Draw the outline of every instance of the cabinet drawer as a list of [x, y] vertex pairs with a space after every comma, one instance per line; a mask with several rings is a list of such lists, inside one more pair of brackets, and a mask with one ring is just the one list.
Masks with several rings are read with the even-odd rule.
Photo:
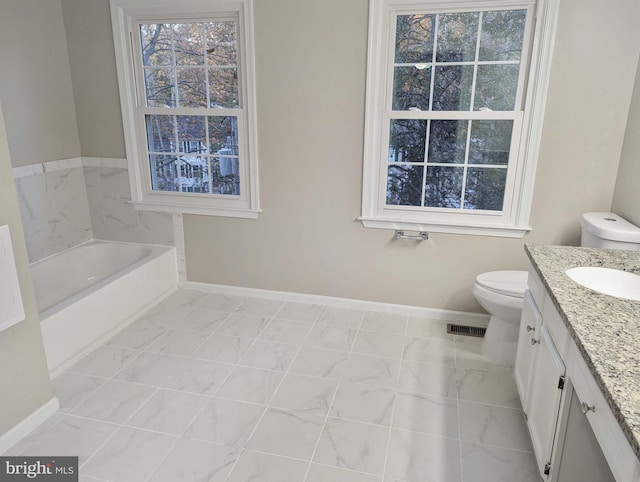
[[530, 266], [528, 272], [528, 287], [531, 292], [536, 305], [540, 310], [544, 305], [545, 300], [547, 297], [546, 290], [543, 283], [541, 279], [535, 270], [534, 266]]
[[576, 346], [572, 362], [573, 367], [571, 379], [575, 392], [584, 408], [590, 407], [586, 414], [587, 418], [614, 475], [617, 481], [636, 481], [640, 464], [598, 386]]

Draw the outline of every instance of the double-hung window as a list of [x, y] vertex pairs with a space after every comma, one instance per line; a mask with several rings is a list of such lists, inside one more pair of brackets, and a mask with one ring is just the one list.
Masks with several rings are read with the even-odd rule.
[[153, 3], [140, 0], [112, 0], [112, 16], [125, 136], [133, 203], [140, 209], [240, 217], [257, 217], [259, 210], [258, 202], [256, 133], [251, 0], [212, 1], [186, 0], [182, 2], [157, 1]]
[[552, 4], [540, 0], [438, 2], [427, 0], [370, 0], [369, 53], [362, 222], [368, 227], [520, 237], [527, 231], [533, 183], [555, 19]]

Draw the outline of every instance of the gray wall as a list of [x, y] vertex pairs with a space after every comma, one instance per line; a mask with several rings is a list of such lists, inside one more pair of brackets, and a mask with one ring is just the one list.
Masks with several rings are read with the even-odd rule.
[[[580, 214], [586, 211], [610, 210], [640, 46], [640, 31], [636, 28], [640, 7], [636, 0], [618, 0], [615, 10], [606, 0], [562, 0], [560, 17], [531, 220], [533, 231], [522, 240], [437, 234], [421, 245], [392, 241], [392, 231], [364, 229], [355, 219], [360, 214], [361, 197], [368, 0], [260, 0], [255, 2], [258, 114], [261, 203], [264, 211], [257, 220], [183, 216], [189, 280], [462, 310], [480, 310], [468, 290], [478, 272], [496, 269], [518, 269], [526, 267], [523, 243], [578, 244]], [[107, 43], [107, 0], [62, 0], [63, 4], [83, 155], [114, 156], [124, 152], [120, 136], [121, 124], [112, 111], [119, 102], [112, 88], [95, 95], [92, 89], [97, 74], [115, 83], [112, 47]], [[103, 133], [97, 126], [108, 118], [104, 144]], [[95, 37], [90, 34], [94, 26], [100, 33]]]
[[640, 226], [640, 67], [636, 79], [630, 111], [618, 173], [615, 194], [613, 201], [612, 210], [636, 225]]
[[28, 0], [2, 0], [0, 20], [0, 57], [2, 64], [0, 71], [0, 100], [3, 106], [12, 164], [18, 166], [45, 161], [76, 157], [80, 155], [80, 148], [65, 35], [62, 22], [62, 9], [59, 1]]
[[11, 171], [11, 166], [1, 106], [0, 108], [0, 225], [8, 225], [11, 232], [12, 242], [26, 316], [26, 320], [19, 323], [0, 333], [0, 385], [2, 392], [0, 399], [0, 435], [5, 433], [47, 402], [53, 397], [42, 341], [38, 315], [30, 274], [24, 237], [15, 188]]

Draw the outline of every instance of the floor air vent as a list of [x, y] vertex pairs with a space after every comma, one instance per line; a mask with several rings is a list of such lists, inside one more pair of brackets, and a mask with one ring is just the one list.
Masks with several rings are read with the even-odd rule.
[[469, 336], [476, 337], [484, 337], [485, 331], [486, 333], [486, 328], [485, 328], [447, 323], [447, 333], [459, 335]]

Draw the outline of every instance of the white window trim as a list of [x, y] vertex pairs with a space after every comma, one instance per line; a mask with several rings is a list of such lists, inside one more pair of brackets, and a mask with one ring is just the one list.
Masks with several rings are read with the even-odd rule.
[[[132, 204], [140, 210], [246, 218], [256, 219], [261, 211], [259, 204], [256, 92], [253, 27], [253, 0], [139, 0], [110, 0], [115, 52], [126, 149], [132, 198]], [[232, 196], [176, 193], [151, 191], [142, 163], [148, 163], [146, 156], [146, 139], [144, 126], [137, 111], [136, 78], [133, 59], [135, 55], [131, 32], [137, 20], [156, 20], [182, 18], [191, 20], [232, 11], [239, 16], [239, 39], [240, 37], [239, 66], [243, 74], [240, 90], [244, 115], [238, 116], [238, 124], [244, 124], [245, 139], [240, 138], [239, 147], [245, 151], [240, 165], [241, 185], [241, 196]], [[229, 109], [229, 113], [238, 113], [236, 109]], [[243, 136], [239, 127], [239, 137]]]
[[389, 18], [392, 12], [415, 10], [428, 5], [429, 9], [445, 12], [465, 10], [499, 8], [534, 2], [511, 0], [460, 0], [456, 1], [406, 0], [370, 0], [369, 39], [366, 93], [366, 114], [363, 181], [362, 216], [358, 218], [366, 228], [425, 231], [429, 232], [522, 238], [530, 229], [529, 220], [533, 195], [536, 166], [539, 152], [559, 7], [559, 0], [537, 0], [534, 10], [535, 20], [533, 42], [530, 55], [528, 82], [526, 86], [522, 133], [515, 172], [508, 173], [515, 176], [514, 189], [508, 207], [506, 201], [504, 211], [495, 213], [464, 211], [439, 215], [436, 209], [430, 212], [403, 206], [385, 206], [386, 190], [382, 191], [382, 166], [382, 149], [389, 149], [380, 142], [387, 137], [384, 133], [386, 75], [388, 58], [386, 48]]

